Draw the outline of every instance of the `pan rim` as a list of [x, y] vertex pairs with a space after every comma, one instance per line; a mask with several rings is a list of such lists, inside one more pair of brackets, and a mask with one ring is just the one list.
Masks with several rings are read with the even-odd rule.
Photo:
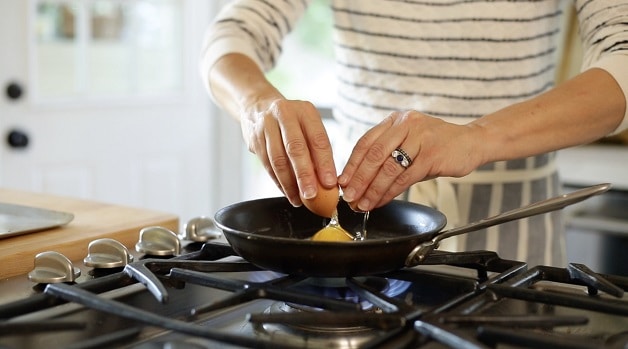
[[214, 216], [214, 222], [218, 228], [222, 230], [228, 240], [231, 235], [241, 239], [262, 241], [266, 242], [283, 243], [296, 245], [321, 246], [331, 247], [336, 246], [341, 246], [346, 249], [349, 246], [356, 246], [351, 248], [359, 248], [359, 246], [365, 246], [369, 247], [373, 245], [380, 246], [388, 244], [405, 242], [417, 239], [426, 240], [428, 235], [432, 238], [445, 228], [447, 222], [447, 218], [443, 213], [431, 207], [424, 205], [408, 201], [395, 199], [392, 202], [403, 205], [410, 205], [420, 207], [425, 210], [436, 216], [438, 221], [433, 229], [429, 232], [408, 235], [404, 235], [399, 237], [367, 239], [362, 241], [314, 241], [306, 239], [264, 235], [257, 232], [247, 232], [238, 230], [227, 226], [222, 223], [220, 217], [233, 209], [257, 202], [268, 202], [283, 201], [288, 202], [287, 198], [283, 196], [277, 196], [243, 201], [226, 206], [218, 210]]
[[[299, 245], [318, 246], [343, 246], [343, 248], [350, 246], [364, 246], [388, 244], [408, 241], [417, 239], [420, 237], [426, 237], [425, 240], [429, 240], [441, 230], [421, 234], [409, 235], [401, 236], [403, 237], [365, 239], [361, 241], [314, 241], [306, 239], [292, 238], [272, 236], [263, 235], [256, 233], [244, 232], [222, 227], [221, 224], [216, 223], [217, 226], [222, 229], [226, 236], [227, 240], [229, 240], [228, 234], [234, 235], [249, 240], [255, 240], [279, 243], [286, 243]], [[431, 238], [427, 238], [428, 234]]]

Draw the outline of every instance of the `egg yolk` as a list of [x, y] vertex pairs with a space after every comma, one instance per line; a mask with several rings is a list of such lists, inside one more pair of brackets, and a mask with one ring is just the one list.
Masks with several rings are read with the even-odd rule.
[[311, 241], [323, 241], [336, 242], [353, 241], [353, 236], [352, 236], [344, 229], [338, 225], [327, 225], [312, 236]]

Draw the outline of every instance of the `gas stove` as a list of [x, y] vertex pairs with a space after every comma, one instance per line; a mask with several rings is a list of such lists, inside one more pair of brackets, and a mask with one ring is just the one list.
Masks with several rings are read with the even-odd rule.
[[[421, 266], [379, 275], [345, 278], [316, 278], [286, 275], [260, 269], [237, 256], [228, 244], [215, 240], [196, 242], [174, 239], [166, 250], [147, 233], [141, 233], [136, 252], [130, 253], [109, 240], [99, 248], [94, 247], [81, 266], [64, 266], [70, 279], [59, 282], [42, 279], [60, 258], [54, 255], [39, 256], [43, 260], [52, 259], [54, 263], [41, 263], [42, 269], [25, 276], [0, 281], [0, 348], [311, 348], [628, 348], [628, 284], [628, 277], [598, 274], [583, 265], [573, 263], [564, 268], [529, 266], [522, 262], [502, 259], [492, 251], [476, 251], [457, 253], [434, 251]], [[111, 261], [111, 250], [123, 257]]]

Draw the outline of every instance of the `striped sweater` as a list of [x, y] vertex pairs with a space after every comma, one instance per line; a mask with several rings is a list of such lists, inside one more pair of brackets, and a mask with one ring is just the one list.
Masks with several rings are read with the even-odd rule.
[[[402, 109], [414, 109], [457, 122], [467, 122], [469, 118], [482, 116], [499, 108], [531, 97], [552, 87], [554, 81], [557, 46], [561, 21], [561, 7], [572, 2], [567, 0], [489, 1], [442, 0], [434, 1], [374, 0], [356, 1], [331, 0], [335, 24], [335, 47], [338, 83], [337, 117], [341, 120], [351, 120], [368, 128], [376, 124], [391, 111]], [[204, 73], [225, 52], [241, 52], [251, 57], [265, 70], [272, 69], [281, 51], [282, 39], [288, 34], [305, 10], [309, 1], [301, 0], [246, 0], [232, 2], [224, 8], [211, 29], [204, 51], [203, 68]], [[585, 53], [584, 68], [600, 66], [611, 72], [624, 88], [628, 89], [628, 65], [625, 61], [628, 47], [628, 0], [580, 0], [576, 3]]]
[[[564, 6], [576, 6], [584, 52], [583, 68], [600, 67], [611, 73], [628, 96], [628, 0], [537, 0], [521, 1], [503, 0], [481, 1], [453, 0], [330, 0], [334, 21], [334, 41], [337, 83], [337, 96], [334, 114], [345, 134], [345, 143], [334, 148], [348, 153], [357, 139], [392, 111], [412, 109], [461, 124], [509, 105], [528, 99], [553, 87]], [[310, 2], [303, 0], [238, 0], [225, 6], [209, 30], [201, 63], [203, 78], [219, 57], [229, 52], [240, 52], [250, 57], [264, 70], [272, 69], [281, 53], [282, 40], [289, 33]], [[558, 177], [553, 168], [554, 153], [532, 158], [488, 164], [475, 172], [499, 172], [499, 178], [508, 178], [505, 172], [536, 171], [537, 175], [504, 181], [470, 180], [455, 183], [457, 225], [478, 219], [554, 195], [560, 192]], [[524, 260], [534, 264], [562, 264], [564, 260], [562, 225], [558, 212], [492, 228], [484, 232], [462, 237], [448, 248], [453, 250], [476, 249], [497, 250], [503, 257]], [[427, 190], [420, 189], [407, 192], [408, 199], [438, 206], [438, 202], [415, 198]], [[628, 118], [624, 117], [620, 130], [628, 127]]]

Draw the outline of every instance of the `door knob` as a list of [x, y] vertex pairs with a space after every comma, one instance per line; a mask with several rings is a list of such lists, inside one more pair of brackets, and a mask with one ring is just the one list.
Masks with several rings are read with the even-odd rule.
[[11, 130], [8, 134], [7, 139], [7, 143], [13, 148], [25, 148], [27, 147], [29, 142], [29, 138], [27, 134], [19, 130]]
[[20, 98], [23, 94], [23, 89], [21, 85], [16, 82], [10, 82], [6, 87], [6, 94], [9, 99], [16, 100]]

